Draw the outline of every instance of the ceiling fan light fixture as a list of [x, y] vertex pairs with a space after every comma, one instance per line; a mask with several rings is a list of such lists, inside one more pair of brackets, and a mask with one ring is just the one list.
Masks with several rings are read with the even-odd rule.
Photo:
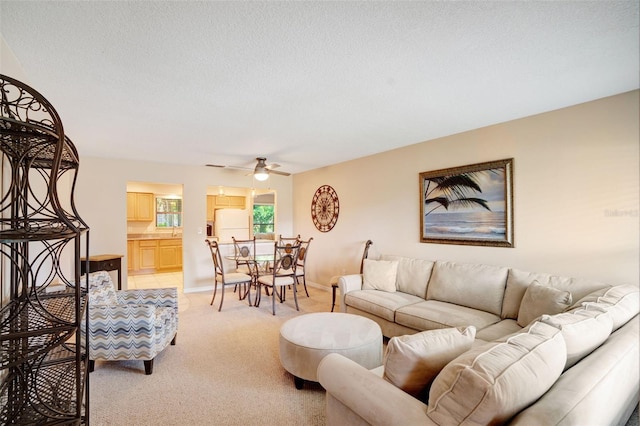
[[257, 159], [258, 163], [255, 168], [254, 171], [254, 175], [255, 179], [259, 181], [263, 181], [267, 180], [269, 176], [269, 172], [265, 163], [266, 159], [267, 158], [259, 157], [255, 159]]
[[269, 175], [267, 170], [266, 169], [262, 169], [260, 170], [256, 168], [254, 175], [255, 179], [259, 181], [264, 181], [268, 179]]

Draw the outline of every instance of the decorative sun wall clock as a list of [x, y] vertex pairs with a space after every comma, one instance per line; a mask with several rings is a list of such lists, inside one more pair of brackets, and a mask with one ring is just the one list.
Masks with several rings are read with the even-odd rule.
[[323, 185], [317, 189], [313, 197], [311, 207], [311, 212], [312, 220], [317, 229], [322, 232], [328, 232], [334, 227], [338, 219], [339, 211], [339, 200], [336, 192], [330, 185]]

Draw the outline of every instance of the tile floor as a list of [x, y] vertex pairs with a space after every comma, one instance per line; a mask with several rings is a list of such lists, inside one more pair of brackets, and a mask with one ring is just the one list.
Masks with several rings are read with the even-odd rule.
[[178, 287], [179, 292], [183, 292], [183, 274], [181, 270], [177, 272], [172, 272], [141, 275], [129, 275], [127, 279], [128, 283], [127, 288], [132, 289], [159, 288], [172, 287]]

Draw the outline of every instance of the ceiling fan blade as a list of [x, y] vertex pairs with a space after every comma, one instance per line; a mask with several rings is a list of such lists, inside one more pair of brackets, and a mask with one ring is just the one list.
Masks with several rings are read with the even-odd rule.
[[285, 172], [273, 170], [269, 170], [269, 173], [281, 175], [285, 176], [289, 176], [292, 174]]
[[267, 158], [261, 157], [255, 158], [258, 162], [255, 168], [244, 167], [238, 166], [233, 166], [218, 164], [206, 164], [207, 167], [223, 168], [242, 170], [248, 171], [252, 172], [246, 175], [252, 174], [260, 168], [265, 169], [267, 173], [271, 173], [284, 176], [290, 176], [290, 173], [274, 170], [276, 168], [280, 167], [280, 164], [275, 163], [267, 165], [265, 162]]
[[253, 168], [251, 168], [236, 166], [223, 165], [215, 164], [206, 164], [207, 167], [222, 168], [234, 169], [241, 170], [253, 170]]

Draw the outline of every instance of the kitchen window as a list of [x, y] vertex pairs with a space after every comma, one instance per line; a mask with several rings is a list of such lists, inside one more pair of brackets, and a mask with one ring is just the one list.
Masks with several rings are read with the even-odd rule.
[[161, 228], [165, 228], [182, 227], [182, 199], [175, 198], [156, 197], [156, 227]]
[[274, 223], [274, 213], [275, 209], [273, 204], [269, 205], [258, 205], [254, 204], [253, 209], [253, 234], [273, 233], [275, 228]]

